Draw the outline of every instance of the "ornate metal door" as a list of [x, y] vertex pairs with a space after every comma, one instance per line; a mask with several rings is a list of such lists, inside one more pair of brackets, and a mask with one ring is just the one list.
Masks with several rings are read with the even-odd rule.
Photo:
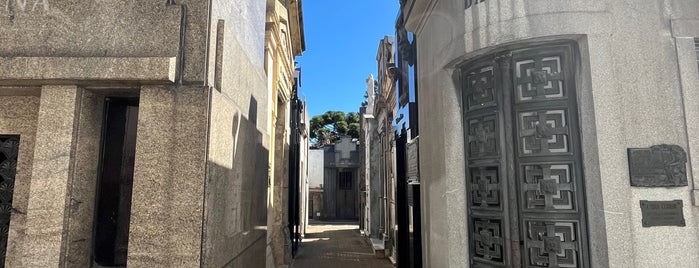
[[13, 193], [16, 171], [19, 146], [19, 136], [13, 135], [9, 136], [5, 135], [0, 135], [0, 267], [4, 267], [6, 254], [10, 221], [12, 212], [12, 207]]
[[470, 260], [472, 267], [589, 267], [585, 212], [584, 191], [575, 87], [573, 47], [568, 45], [556, 45], [509, 51], [490, 56], [463, 67], [464, 97], [463, 102], [467, 157], [467, 179], [469, 187], [468, 210], [470, 237]]

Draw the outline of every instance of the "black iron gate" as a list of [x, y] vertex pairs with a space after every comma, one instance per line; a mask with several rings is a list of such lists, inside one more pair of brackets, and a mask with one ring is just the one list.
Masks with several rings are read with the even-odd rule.
[[575, 90], [574, 49], [572, 45], [552, 45], [512, 51], [492, 55], [469, 64], [462, 69], [464, 118], [467, 156], [467, 178], [469, 190], [468, 212], [470, 236], [470, 260], [472, 267], [589, 267], [583, 179], [576, 97]]
[[290, 102], [290, 129], [291, 127], [289, 150], [289, 172], [288, 177], [289, 181], [288, 188], [288, 214], [289, 222], [288, 226], [289, 230], [292, 254], [292, 257], [295, 257], [301, 241], [301, 209], [300, 211], [301, 204], [300, 193], [301, 189], [300, 180], [300, 166], [301, 148], [300, 146], [302, 126], [300, 122], [304, 109], [303, 104], [298, 97], [298, 78], [296, 78], [292, 93], [293, 96]]
[[18, 157], [19, 141], [20, 137], [16, 135], [0, 135], [0, 267], [4, 267], [7, 247], [10, 221], [13, 208], [12, 206], [13, 192], [15, 181], [17, 162]]
[[398, 226], [397, 235], [397, 267], [413, 268], [418, 267], [422, 267], [422, 260], [420, 206], [420, 185], [417, 183], [410, 183], [408, 176], [408, 133], [404, 127], [400, 133], [395, 133], [396, 175], [396, 221]]

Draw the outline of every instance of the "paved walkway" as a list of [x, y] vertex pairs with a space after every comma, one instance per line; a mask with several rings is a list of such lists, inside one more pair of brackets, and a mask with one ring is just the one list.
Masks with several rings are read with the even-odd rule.
[[368, 241], [360, 235], [356, 223], [324, 222], [311, 222], [308, 228], [306, 236], [303, 240], [302, 244], [292, 265], [293, 268], [354, 268], [358, 267], [365, 268], [392, 268], [394, 267], [388, 259], [378, 259], [374, 257], [373, 251]]

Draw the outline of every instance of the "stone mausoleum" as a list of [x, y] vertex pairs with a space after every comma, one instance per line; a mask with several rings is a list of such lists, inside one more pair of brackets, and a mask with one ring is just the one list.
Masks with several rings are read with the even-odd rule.
[[64, 0], [12, 1], [0, 2], [0, 239], [0, 252], [7, 267], [85, 267], [118, 266], [141, 267], [265, 267], [266, 245], [269, 132], [267, 77], [265, 71], [265, 21], [266, 3], [262, 1], [193, 1], [189, 0], [129, 1], [70, 1]]
[[344, 136], [332, 144], [316, 149], [311, 149], [309, 155], [309, 204], [313, 219], [328, 220], [359, 220], [359, 197], [360, 191], [358, 178], [359, 174], [359, 156], [357, 140], [348, 136]]
[[620, 1], [616, 0], [580, 0], [558, 1], [536, 0], [401, 0], [405, 28], [414, 34], [419, 101], [423, 263], [427, 267], [697, 267], [699, 260], [699, 90], [698, 50], [699, 26], [699, 0]]

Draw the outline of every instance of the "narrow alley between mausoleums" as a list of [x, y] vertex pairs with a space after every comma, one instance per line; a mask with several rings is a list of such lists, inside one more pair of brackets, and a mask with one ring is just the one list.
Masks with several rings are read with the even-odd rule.
[[353, 268], [357, 267], [378, 268], [388, 268], [393, 267], [392, 263], [387, 259], [383, 258], [383, 252], [374, 250], [370, 242], [360, 234], [358, 222], [334, 221], [330, 222], [322, 221], [310, 221], [309, 225], [303, 240], [303, 245], [296, 254], [292, 267], [295, 268], [322, 268], [326, 267], [337, 268]]
[[0, 0], [0, 267], [149, 268], [594, 268], [699, 268], [699, 0], [359, 0], [347, 1], [325, 0]]

